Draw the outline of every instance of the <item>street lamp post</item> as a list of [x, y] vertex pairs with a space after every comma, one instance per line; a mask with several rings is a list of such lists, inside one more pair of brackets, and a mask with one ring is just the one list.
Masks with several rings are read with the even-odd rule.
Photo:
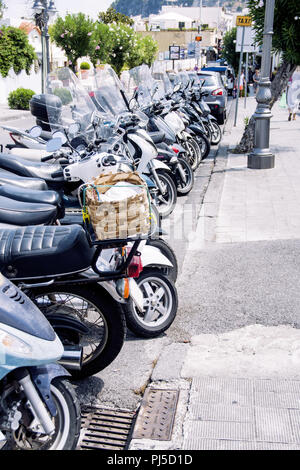
[[257, 103], [257, 107], [253, 116], [255, 119], [255, 139], [253, 151], [248, 156], [248, 168], [255, 169], [267, 169], [274, 168], [275, 162], [275, 157], [270, 150], [269, 146], [270, 128], [270, 120], [272, 116], [269, 104], [271, 100], [271, 83], [270, 78], [271, 56], [272, 38], [273, 30], [274, 12], [275, 0], [265, 0], [265, 11], [263, 49], [261, 71], [261, 79], [260, 77], [258, 92], [256, 96]]
[[49, 41], [48, 22], [57, 12], [55, 5], [54, 0], [35, 0], [32, 8], [35, 14], [35, 20], [36, 24], [41, 31], [42, 37], [42, 94], [45, 90], [45, 84], [47, 75], [50, 71], [50, 64]]

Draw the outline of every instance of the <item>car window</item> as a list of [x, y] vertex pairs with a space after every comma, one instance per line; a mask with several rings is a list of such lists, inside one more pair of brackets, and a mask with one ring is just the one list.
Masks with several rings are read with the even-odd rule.
[[203, 86], [212, 86], [216, 85], [216, 80], [213, 76], [209, 75], [205, 75], [199, 74], [199, 78], [202, 80], [205, 80], [205, 82]]

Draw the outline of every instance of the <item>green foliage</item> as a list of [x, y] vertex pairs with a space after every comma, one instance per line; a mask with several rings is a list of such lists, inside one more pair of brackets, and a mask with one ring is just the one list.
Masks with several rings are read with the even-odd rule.
[[106, 12], [100, 12], [98, 16], [100, 22], [107, 24], [116, 23], [122, 23], [131, 26], [134, 24], [134, 20], [123, 14], [118, 12], [112, 7], [111, 7], [106, 10]]
[[142, 36], [136, 33], [135, 43], [134, 47], [128, 57], [126, 64], [129, 68], [133, 68], [143, 64], [151, 65], [154, 61], [158, 51], [158, 46], [156, 41], [150, 36]]
[[61, 99], [63, 105], [65, 105], [69, 104], [72, 100], [72, 96], [68, 88], [57, 88], [52, 92]]
[[56, 45], [64, 50], [71, 66], [75, 68], [78, 58], [88, 55], [91, 47], [91, 38], [94, 27], [94, 22], [87, 16], [82, 13], [76, 14], [67, 14], [63, 20], [60, 16], [49, 30], [51, 38], [56, 44]]
[[134, 54], [134, 50], [137, 45], [136, 35], [132, 28], [124, 24], [113, 24], [109, 26], [109, 35], [110, 49], [108, 57], [108, 62], [114, 69], [118, 75], [119, 75], [132, 54]]
[[36, 57], [36, 55], [33, 47], [29, 43], [26, 33], [17, 28], [1, 26], [0, 31], [0, 72], [3, 77], [6, 77], [12, 67], [15, 73], [18, 74], [24, 69], [28, 75], [30, 72], [31, 67]]
[[88, 53], [90, 59], [94, 66], [98, 63], [103, 63], [107, 62], [111, 48], [111, 42], [112, 38], [110, 36], [109, 26], [107, 24], [96, 22], [91, 39], [90, 46], [89, 55]]
[[11, 109], [28, 110], [29, 110], [29, 102], [35, 93], [35, 92], [29, 89], [21, 88], [19, 88], [14, 91], [10, 92], [8, 98], [8, 104]]
[[83, 70], [89, 70], [90, 68], [90, 64], [87, 62], [82, 62], [80, 65], [80, 69]]
[[[272, 46], [274, 51], [283, 53], [283, 60], [291, 64], [300, 65], [300, 19], [296, 20], [295, 17], [300, 17], [300, 13], [299, 0], [276, 0], [275, 4], [273, 33], [272, 42]], [[251, 15], [255, 23], [254, 27], [256, 31], [258, 43], [262, 45], [264, 26], [265, 2], [262, 4], [257, 0], [248, 0], [248, 6]]]
[[228, 64], [232, 66], [236, 74], [237, 74], [239, 65], [239, 54], [235, 50], [236, 45], [234, 41], [236, 40], [236, 27], [229, 30], [231, 31], [226, 32], [223, 38], [223, 46], [221, 52], [221, 58], [225, 59]]

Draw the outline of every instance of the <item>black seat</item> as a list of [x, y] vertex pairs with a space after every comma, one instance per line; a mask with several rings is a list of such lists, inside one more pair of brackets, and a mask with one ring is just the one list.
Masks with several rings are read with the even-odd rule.
[[56, 178], [52, 178], [51, 174], [58, 171], [61, 171], [61, 166], [58, 164], [49, 164], [41, 162], [34, 162], [14, 155], [8, 154], [0, 153], [0, 168], [6, 170], [10, 171], [20, 176], [35, 178], [40, 178], [48, 182], [53, 182], [64, 181], [63, 176]]
[[84, 229], [78, 225], [70, 226], [31, 226], [15, 229], [0, 229], [0, 272], [7, 277], [18, 279], [28, 279], [54, 276], [81, 271], [90, 267], [95, 249], [89, 245]]
[[7, 224], [15, 226], [37, 225], [44, 224], [51, 224], [56, 220], [58, 211], [56, 206], [49, 204], [42, 204], [23, 202], [15, 200], [2, 196], [0, 196], [0, 224]]
[[155, 144], [163, 142], [165, 138], [165, 133], [161, 131], [157, 131], [153, 132], [148, 132], [149, 135]]
[[47, 190], [49, 191], [42, 191], [24, 188], [15, 187], [14, 185], [10, 184], [5, 184], [0, 187], [0, 196], [4, 196], [17, 201], [34, 203], [45, 204], [49, 204], [57, 206], [61, 203], [62, 198], [60, 194], [55, 191]]
[[5, 170], [0, 170], [0, 185], [5, 184], [12, 184], [15, 186], [22, 188], [28, 188], [36, 190], [47, 190], [48, 188], [46, 183], [44, 180], [37, 178], [21, 177], [15, 174]]

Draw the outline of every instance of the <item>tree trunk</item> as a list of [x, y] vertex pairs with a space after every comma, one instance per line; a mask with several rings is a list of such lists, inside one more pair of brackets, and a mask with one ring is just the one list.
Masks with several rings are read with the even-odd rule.
[[[270, 103], [270, 110], [272, 107], [281, 95], [283, 90], [285, 89], [289, 80], [296, 68], [296, 65], [283, 61], [276, 74], [274, 79], [271, 84], [271, 91], [272, 97]], [[248, 153], [252, 151], [254, 146], [255, 124], [255, 120], [253, 115], [245, 129], [242, 137], [240, 142], [237, 146], [232, 153]]]

